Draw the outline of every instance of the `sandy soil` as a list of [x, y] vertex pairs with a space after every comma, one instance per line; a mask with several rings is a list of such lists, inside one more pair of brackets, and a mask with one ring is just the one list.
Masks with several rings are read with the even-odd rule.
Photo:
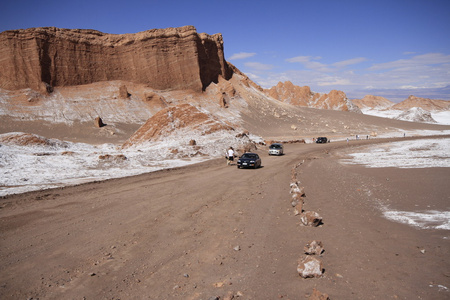
[[25, 121], [7, 116], [0, 116], [0, 134], [12, 132], [18, 132], [31, 133], [43, 136], [47, 138], [54, 138], [66, 141], [94, 144], [102, 144], [107, 143], [122, 144], [143, 124], [125, 124], [121, 123], [113, 124], [108, 124], [101, 128], [97, 128], [94, 124], [94, 122], [75, 122], [71, 126], [63, 123], [57, 124], [41, 120], [37, 121]]
[[[264, 167], [254, 170], [227, 166], [222, 158], [195, 165], [131, 177], [5, 197], [1, 199], [0, 220], [0, 299], [215, 299], [292, 299], [305, 299], [315, 288], [335, 299], [449, 299], [449, 291], [439, 287], [450, 287], [450, 239], [444, 239], [446, 231], [421, 230], [386, 220], [377, 208], [377, 199], [389, 199], [392, 205], [403, 207], [417, 202], [415, 195], [433, 193], [429, 202], [447, 208], [449, 186], [442, 182], [442, 176], [448, 178], [448, 169], [437, 172], [410, 169], [403, 178], [391, 182], [385, 179], [396, 177], [398, 169], [369, 170], [358, 166], [343, 166], [337, 161], [349, 147], [380, 141], [374, 140], [352, 141], [351, 146], [343, 142], [324, 144], [286, 144], [284, 157], [273, 157], [260, 150]], [[305, 209], [317, 211], [323, 218], [323, 226], [314, 228], [301, 226], [298, 216], [294, 216], [289, 194], [292, 168], [300, 163], [297, 178], [306, 189]], [[314, 239], [321, 240], [326, 248], [321, 258], [325, 271], [322, 278], [302, 279], [296, 271], [298, 259], [302, 257], [305, 244]], [[405, 194], [402, 192], [409, 182], [416, 187]]]

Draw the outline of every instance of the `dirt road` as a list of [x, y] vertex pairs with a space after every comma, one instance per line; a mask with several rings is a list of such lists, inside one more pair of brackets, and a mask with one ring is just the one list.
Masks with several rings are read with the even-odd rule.
[[[387, 267], [380, 252], [361, 252], [355, 239], [364, 239], [363, 234], [374, 232], [373, 224], [382, 224], [379, 235], [387, 239], [386, 247], [392, 247], [391, 233], [383, 232], [387, 228], [412, 232], [410, 239], [425, 238], [418, 230], [411, 230], [383, 219], [367, 205], [346, 204], [342, 206], [335, 205], [328, 207], [325, 200], [320, 207], [309, 206], [330, 218], [334, 214], [342, 214], [350, 205], [354, 217], [346, 226], [358, 225], [361, 233], [356, 236], [335, 236], [340, 233], [325, 218], [323, 227], [313, 228], [300, 226], [290, 204], [291, 169], [301, 161], [310, 162], [316, 158], [329, 156], [333, 148], [348, 147], [344, 142], [323, 145], [299, 144], [285, 146], [285, 155], [278, 157], [268, 156], [265, 151], [260, 151], [263, 167], [259, 169], [241, 169], [226, 165], [225, 159], [218, 159], [191, 166], [125, 178], [1, 198], [0, 223], [1, 250], [0, 285], [0, 299], [204, 299], [233, 297], [240, 299], [304, 299], [315, 287], [336, 299], [367, 298], [379, 299], [383, 295], [389, 295], [384, 299], [397, 297], [395, 284], [401, 284], [400, 299], [411, 282], [408, 276], [393, 277], [398, 282], [392, 282], [382, 269], [378, 275], [364, 273], [362, 259], [375, 259], [369, 264]], [[323, 256], [325, 271], [323, 279], [301, 279], [296, 271], [298, 258], [302, 257], [304, 244], [317, 236], [321, 238], [328, 249]], [[327, 178], [309, 171], [316, 180], [310, 183], [312, 190], [325, 185]], [[337, 249], [347, 243], [354, 243], [354, 253], [341, 253]], [[447, 242], [435, 263], [440, 264], [449, 251]], [[346, 254], [348, 265], [339, 264]], [[368, 224], [363, 221], [368, 217], [375, 220]], [[360, 145], [376, 141], [359, 141]], [[364, 283], [373, 287], [368, 290]], [[382, 251], [383, 244], [376, 251]], [[306, 175], [300, 171], [299, 177]]]

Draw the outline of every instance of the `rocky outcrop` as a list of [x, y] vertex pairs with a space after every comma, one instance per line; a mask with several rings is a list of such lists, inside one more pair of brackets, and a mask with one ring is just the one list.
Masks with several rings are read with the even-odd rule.
[[160, 140], [171, 136], [175, 139], [174, 134], [186, 134], [186, 132], [192, 132], [196, 131], [198, 135], [207, 135], [220, 130], [233, 130], [232, 127], [220, 121], [212, 116], [200, 111], [195, 107], [189, 104], [180, 104], [180, 105], [169, 107], [160, 111], [153, 116], [143, 125], [124, 143], [123, 147], [126, 148], [138, 144]]
[[12, 133], [2, 134], [0, 137], [0, 144], [20, 146], [37, 146], [47, 148], [68, 148], [68, 143], [55, 139], [49, 139], [35, 134], [18, 132], [14, 132]]
[[96, 117], [94, 121], [94, 123], [95, 127], [100, 128], [106, 126], [103, 122], [103, 121], [100, 117]]
[[412, 108], [407, 110], [401, 113], [396, 117], [393, 119], [400, 120], [414, 122], [434, 123], [438, 123], [433, 118], [430, 112], [423, 109], [419, 107], [414, 107]]
[[435, 100], [427, 98], [416, 97], [412, 95], [411, 94], [408, 98], [401, 102], [393, 106], [392, 105], [392, 109], [403, 110], [407, 110], [414, 107], [419, 107], [425, 110], [430, 111], [441, 111], [450, 110], [450, 101], [442, 100]]
[[222, 34], [209, 35], [203, 32], [199, 34], [192, 25], [178, 28], [154, 29], [133, 34], [108, 34], [94, 30], [72, 29], [63, 29], [51, 27], [33, 28], [22, 30], [11, 30], [0, 33], [0, 69], [0, 88], [11, 90], [30, 88], [45, 93], [51, 92], [53, 87], [87, 84], [102, 81], [123, 80], [147, 85], [154, 89], [163, 90], [185, 90], [202, 91], [212, 82], [218, 82], [219, 75], [228, 80], [232, 74], [232, 70], [224, 59]]
[[275, 86], [265, 91], [266, 94], [280, 101], [290, 104], [300, 106], [322, 109], [338, 110], [347, 111], [360, 112], [359, 108], [349, 100], [344, 92], [335, 90], [330, 91], [328, 94], [320, 93], [315, 93], [311, 91], [310, 87], [306, 86], [301, 87], [295, 85], [289, 81], [283, 82], [285, 83], [280, 82]]
[[361, 109], [367, 108], [374, 109], [382, 109], [390, 107], [394, 105], [394, 103], [383, 97], [379, 96], [370, 95], [366, 95], [361, 99], [352, 99], [352, 102], [356, 105]]

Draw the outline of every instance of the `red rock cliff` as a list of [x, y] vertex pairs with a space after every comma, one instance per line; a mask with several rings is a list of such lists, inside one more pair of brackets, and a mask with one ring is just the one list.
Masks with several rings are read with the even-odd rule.
[[198, 34], [192, 25], [178, 28], [154, 29], [134, 34], [108, 34], [93, 30], [69, 29], [62, 29], [51, 27], [4, 31], [0, 35], [0, 88], [12, 90], [30, 88], [42, 91], [51, 87], [86, 84], [100, 81], [123, 80], [146, 84], [155, 89], [166, 90], [191, 89], [195, 91], [202, 91], [212, 82], [217, 82], [220, 75], [226, 79], [231, 77], [232, 71], [224, 58], [222, 34], [209, 35], [204, 33]]

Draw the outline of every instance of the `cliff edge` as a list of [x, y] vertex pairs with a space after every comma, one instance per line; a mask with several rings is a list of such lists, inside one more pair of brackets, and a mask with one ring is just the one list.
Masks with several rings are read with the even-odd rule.
[[203, 91], [212, 82], [218, 83], [219, 75], [226, 79], [231, 78], [232, 70], [224, 58], [222, 34], [209, 35], [205, 33], [198, 33], [192, 25], [177, 28], [155, 29], [133, 34], [109, 34], [87, 29], [63, 29], [52, 27], [45, 27], [5, 31], [0, 34], [0, 88], [11, 90], [29, 88], [42, 92], [51, 92], [53, 87], [79, 85], [103, 81], [124, 80], [147, 85], [153, 89], [164, 90], [184, 90]]

